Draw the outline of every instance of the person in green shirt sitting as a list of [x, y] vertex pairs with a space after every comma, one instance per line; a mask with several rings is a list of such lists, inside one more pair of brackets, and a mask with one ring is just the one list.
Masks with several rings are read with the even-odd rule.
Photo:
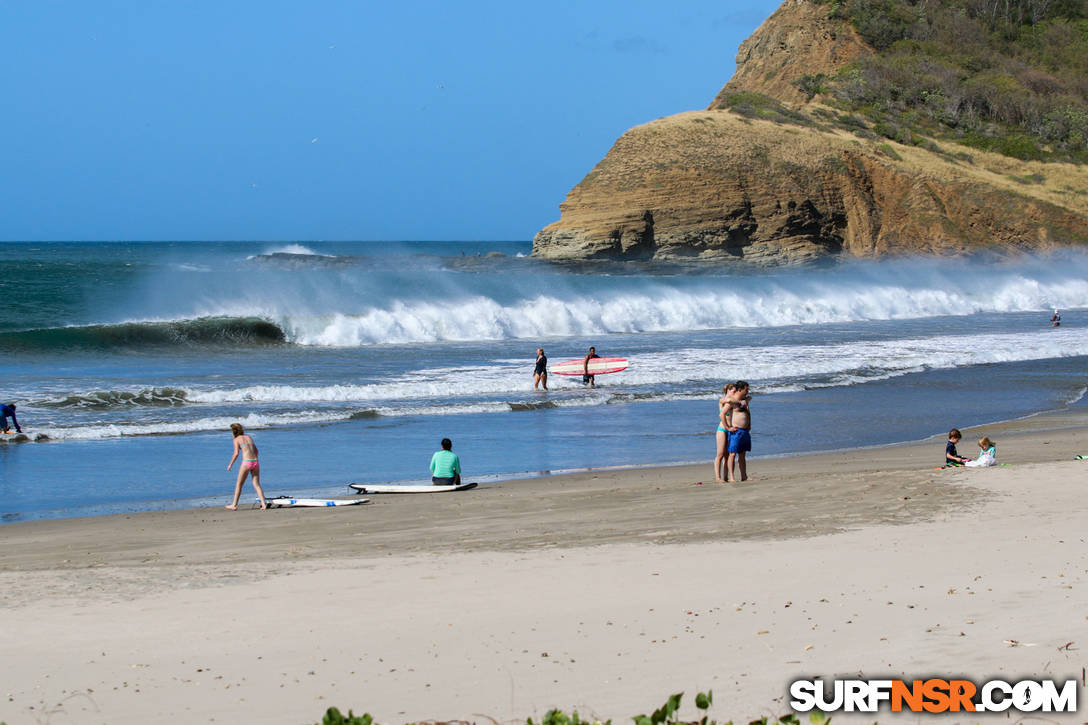
[[433, 485], [459, 485], [461, 481], [461, 468], [458, 456], [452, 452], [452, 441], [445, 437], [441, 442], [441, 449], [433, 454], [430, 464]]

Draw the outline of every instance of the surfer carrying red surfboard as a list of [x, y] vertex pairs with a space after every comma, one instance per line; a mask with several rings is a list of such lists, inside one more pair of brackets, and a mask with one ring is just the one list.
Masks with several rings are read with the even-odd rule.
[[591, 346], [584, 360], [584, 365], [583, 384], [586, 384], [590, 387], [595, 387], [595, 376], [590, 374], [588, 368], [590, 359], [601, 357], [595, 352], [595, 347]]

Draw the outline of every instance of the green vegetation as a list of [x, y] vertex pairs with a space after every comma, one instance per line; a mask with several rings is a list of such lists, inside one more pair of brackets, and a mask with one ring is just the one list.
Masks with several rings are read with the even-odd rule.
[[902, 157], [896, 152], [892, 146], [886, 143], [884, 143], [877, 146], [877, 151], [882, 154], [896, 161], [901, 161]]
[[[707, 711], [713, 703], [713, 691], [697, 693], [694, 704], [702, 713], [700, 719], [689, 721], [680, 721], [678, 713], [683, 693], [671, 695], [664, 704], [650, 715], [641, 714], [632, 718], [636, 725], [719, 725], [717, 721], [708, 719]], [[602, 722], [595, 719], [582, 719], [576, 710], [569, 714], [557, 709], [551, 709], [537, 724], [531, 717], [527, 719], [527, 725], [611, 725], [611, 720]], [[320, 725], [373, 725], [372, 715], [354, 716], [350, 710], [346, 718], [336, 707], [330, 707], [326, 712]], [[795, 714], [789, 713], [776, 718], [763, 717], [748, 723], [748, 725], [800, 725], [800, 720]], [[830, 725], [831, 718], [815, 710], [807, 718], [812, 725]], [[733, 725], [732, 720], [721, 725]]]
[[751, 92], [736, 92], [728, 95], [725, 100], [725, 105], [731, 110], [743, 116], [809, 127], [814, 126], [814, 122], [805, 114], [787, 107], [775, 99], [759, 93]]
[[848, 20], [879, 54], [859, 60], [831, 79], [805, 75], [797, 85], [811, 98], [818, 94], [840, 110], [866, 117], [877, 134], [908, 144], [920, 136], [953, 140], [961, 144], [1025, 160], [1066, 160], [1081, 163], [1088, 161], [1088, 0], [829, 0], [829, 15]]
[[372, 725], [373, 719], [369, 713], [362, 716], [355, 716], [350, 709], [347, 716], [342, 715], [340, 711], [335, 707], [330, 707], [326, 712], [320, 724], [321, 725]]
[[806, 96], [806, 100], [812, 100], [817, 94], [826, 93], [827, 89], [823, 83], [828, 79], [825, 74], [821, 73], [813, 75], [809, 74], [804, 75], [798, 80], [797, 84], [800, 89]]

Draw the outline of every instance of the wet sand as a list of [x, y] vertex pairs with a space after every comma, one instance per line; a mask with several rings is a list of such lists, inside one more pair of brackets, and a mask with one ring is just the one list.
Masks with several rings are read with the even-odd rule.
[[[801, 674], [1024, 676], [1081, 676], [1088, 639], [1088, 461], [1071, 460], [1088, 449], [1085, 414], [1069, 412], [985, 427], [1004, 467], [937, 471], [945, 441], [750, 462], [751, 482], [716, 485], [709, 465], [598, 471], [492, 484], [467, 492], [418, 496], [369, 496], [372, 504], [328, 509], [239, 510], [205, 509], [10, 524], [0, 527], [0, 609], [5, 640], [0, 721], [137, 723], [171, 712], [182, 721], [317, 722], [328, 705], [370, 712], [381, 722], [438, 719], [521, 721], [556, 706], [619, 720], [658, 707], [671, 692], [694, 691], [715, 688], [714, 718], [742, 720], [784, 711], [786, 684]], [[966, 430], [959, 452], [972, 456], [979, 431]]]

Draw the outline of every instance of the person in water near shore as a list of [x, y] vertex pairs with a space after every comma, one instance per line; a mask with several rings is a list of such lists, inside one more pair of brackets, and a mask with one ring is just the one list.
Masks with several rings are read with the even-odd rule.
[[584, 360], [584, 367], [583, 384], [587, 384], [590, 387], [595, 387], [595, 376], [590, 374], [589, 375], [588, 366], [590, 360], [601, 357], [596, 352], [594, 347], [591, 346]]
[[962, 466], [971, 459], [959, 456], [955, 445], [961, 440], [962, 434], [958, 429], [954, 428], [949, 431], [946, 449], [945, 460], [943, 464], [946, 467]]
[[1056, 307], [1052, 316], [1050, 319], [1051, 322], [1054, 327], [1060, 326], [1061, 322], [1061, 317], [1058, 309]]
[[547, 358], [542, 348], [538, 348], [533, 377], [534, 383], [534, 391], [538, 386], [542, 385], [544, 391], [548, 390], [547, 383]]
[[730, 424], [727, 428], [729, 435], [727, 448], [728, 454], [726, 465], [726, 482], [736, 482], [739, 471], [740, 481], [747, 481], [746, 460], [746, 453], [751, 451], [751, 439], [750, 435], [751, 421], [749, 404], [751, 399], [748, 382], [741, 380], [735, 383], [731, 398], [731, 407]]
[[452, 452], [452, 441], [445, 437], [441, 442], [441, 449], [433, 454], [430, 464], [433, 485], [459, 485], [461, 481], [461, 468], [459, 457]]
[[718, 399], [719, 413], [719, 420], [716, 432], [716, 455], [714, 463], [715, 477], [716, 482], [725, 482], [723, 467], [727, 454], [727, 448], [729, 436], [728, 428], [731, 424], [729, 418], [732, 412], [732, 403], [730, 396], [735, 387], [734, 382], [723, 386], [722, 394]]
[[243, 484], [247, 475], [251, 475], [254, 488], [259, 496], [261, 509], [267, 509], [266, 499], [260, 484], [260, 472], [258, 458], [258, 449], [252, 438], [245, 433], [242, 424], [235, 423], [229, 427], [233, 435], [233, 454], [226, 470], [230, 471], [240, 452], [242, 453], [242, 459], [235, 487], [232, 504], [224, 507], [229, 510], [237, 510]]
[[4, 433], [10, 433], [10, 428], [8, 422], [8, 418], [10, 417], [17, 433], [22, 433], [21, 428], [17, 420], [15, 412], [17, 406], [14, 402], [9, 404], [0, 405], [0, 424]]

